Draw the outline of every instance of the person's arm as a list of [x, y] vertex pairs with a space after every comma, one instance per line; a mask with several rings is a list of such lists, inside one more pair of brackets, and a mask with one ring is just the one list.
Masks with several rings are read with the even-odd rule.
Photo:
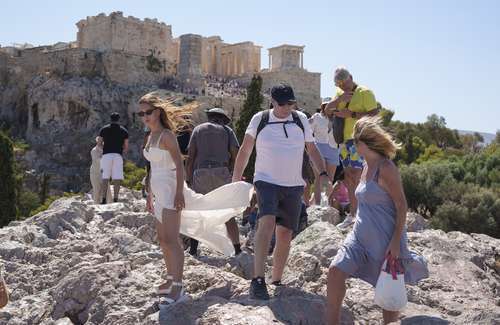
[[229, 169], [232, 172], [234, 169], [235, 164], [238, 151], [240, 146], [235, 134], [231, 129], [230, 135], [229, 133], [230, 139], [230, 153], [229, 151], [230, 156]]
[[343, 118], [351, 117], [352, 113], [350, 110], [346, 109], [339, 110], [338, 106], [341, 102], [345, 102], [346, 103], [350, 102], [354, 93], [352, 92], [343, 92], [342, 94], [338, 95], [331, 101], [326, 105], [325, 110], [328, 113], [333, 113], [335, 116]]
[[[311, 161], [313, 162], [314, 166], [319, 173], [326, 172], [326, 167], [325, 163], [314, 142], [306, 142], [306, 149]], [[333, 178], [334, 175], [322, 175], [328, 177]]]
[[250, 157], [252, 153], [255, 142], [255, 138], [251, 135], [247, 133], [244, 138], [243, 142], [237, 154], [234, 166], [232, 181], [234, 182], [241, 181], [243, 173], [248, 163]]
[[186, 163], [186, 180], [188, 184], [191, 184], [193, 179], [194, 167], [194, 162], [196, 158], [197, 154], [197, 150], [196, 141], [192, 141], [192, 138], [191, 140], [188, 147], [188, 155]]
[[165, 130], [162, 137], [161, 143], [170, 154], [173, 160], [176, 167], [176, 193], [174, 203], [175, 208], [179, 211], [185, 207], [184, 194], [183, 195], [184, 185], [184, 167], [182, 162], [182, 158], [178, 143], [174, 133], [169, 130]]
[[379, 104], [377, 102], [373, 93], [371, 90], [365, 90], [363, 93], [363, 107], [365, 108], [365, 112], [355, 112], [354, 114], [354, 118], [359, 119], [365, 116], [375, 116], [379, 113], [381, 108]]
[[123, 153], [127, 153], [129, 148], [129, 141], [127, 137], [124, 141], [123, 149]]
[[390, 161], [385, 161], [380, 167], [378, 182], [383, 189], [387, 191], [394, 203], [396, 210], [396, 224], [387, 252], [388, 253], [390, 252], [391, 256], [396, 258], [400, 256], [400, 242], [406, 222], [406, 216], [408, 208], [400, 175], [396, 165]]

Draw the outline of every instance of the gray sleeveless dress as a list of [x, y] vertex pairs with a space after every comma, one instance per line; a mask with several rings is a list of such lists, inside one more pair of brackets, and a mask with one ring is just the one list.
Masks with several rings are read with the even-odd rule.
[[[353, 230], [349, 233], [330, 266], [334, 266], [353, 277], [359, 278], [375, 286], [385, 257], [385, 253], [393, 235], [396, 223], [396, 209], [393, 201], [388, 193], [377, 184], [380, 162], [372, 178], [360, 183], [357, 188], [355, 194], [358, 201], [358, 209]], [[406, 229], [405, 227], [400, 243], [400, 259], [405, 272], [405, 283], [414, 284], [424, 278], [428, 277], [427, 263], [422, 256], [408, 250]]]

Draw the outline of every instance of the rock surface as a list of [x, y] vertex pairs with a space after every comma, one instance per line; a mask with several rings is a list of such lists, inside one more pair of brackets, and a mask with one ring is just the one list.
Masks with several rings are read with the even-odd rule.
[[[276, 288], [269, 286], [272, 299], [268, 302], [249, 300], [248, 289], [252, 263], [251, 255], [245, 253], [237, 258], [223, 257], [202, 247], [200, 257], [196, 259], [186, 254], [184, 284], [191, 297], [188, 301], [159, 311], [155, 309], [154, 289], [166, 274], [161, 252], [157, 246], [153, 218], [143, 212], [144, 204], [137, 192], [126, 191], [121, 202], [103, 206], [95, 205], [86, 197], [63, 198], [53, 203], [50, 209], [22, 222], [14, 222], [0, 230], [0, 262], [3, 266], [12, 301], [0, 313], [0, 324], [273, 324], [322, 324], [324, 320], [325, 299], [328, 265], [340, 246], [346, 234], [331, 223], [333, 210], [323, 209], [325, 215], [317, 211], [310, 219], [310, 226], [294, 239], [283, 281], [285, 286]], [[500, 241], [484, 235], [468, 235], [456, 232], [446, 233], [435, 229], [409, 233], [410, 247], [427, 258], [431, 276], [416, 286], [408, 287], [409, 303], [400, 324], [500, 324], [500, 275], [495, 268], [495, 248], [500, 247]], [[380, 310], [373, 302], [373, 288], [357, 279], [349, 279], [343, 314], [343, 324], [378, 324], [381, 318]]]

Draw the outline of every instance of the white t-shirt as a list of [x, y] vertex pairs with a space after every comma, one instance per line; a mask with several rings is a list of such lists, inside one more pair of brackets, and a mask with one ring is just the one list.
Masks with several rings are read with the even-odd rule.
[[338, 146], [334, 138], [333, 133], [333, 129], [329, 130], [330, 124], [329, 118], [325, 116], [320, 113], [315, 113], [311, 118], [311, 125], [315, 140], [317, 143], [321, 143], [328, 144], [332, 147], [337, 148]]
[[[280, 124], [268, 124], [262, 129], [257, 138], [256, 143], [256, 157], [254, 181], [263, 181], [277, 185], [284, 186], [303, 186], [305, 183], [302, 177], [302, 167], [305, 142], [314, 142], [312, 131], [305, 113], [297, 112], [301, 120], [304, 127], [304, 133], [296, 123]], [[263, 111], [254, 115], [247, 128], [246, 133], [255, 138], [260, 120], [261, 122]], [[277, 118], [274, 114], [274, 110], [270, 110], [269, 117], [269, 122], [288, 121], [294, 121], [291, 113], [287, 118], [281, 119]], [[284, 124], [289, 137], [287, 138], [284, 131]]]

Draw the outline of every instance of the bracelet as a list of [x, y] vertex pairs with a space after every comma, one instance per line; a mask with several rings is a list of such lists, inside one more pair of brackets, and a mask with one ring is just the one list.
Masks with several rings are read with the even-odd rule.
[[327, 172], [326, 171], [322, 171], [319, 175], [320, 177], [323, 176], [329, 176]]

